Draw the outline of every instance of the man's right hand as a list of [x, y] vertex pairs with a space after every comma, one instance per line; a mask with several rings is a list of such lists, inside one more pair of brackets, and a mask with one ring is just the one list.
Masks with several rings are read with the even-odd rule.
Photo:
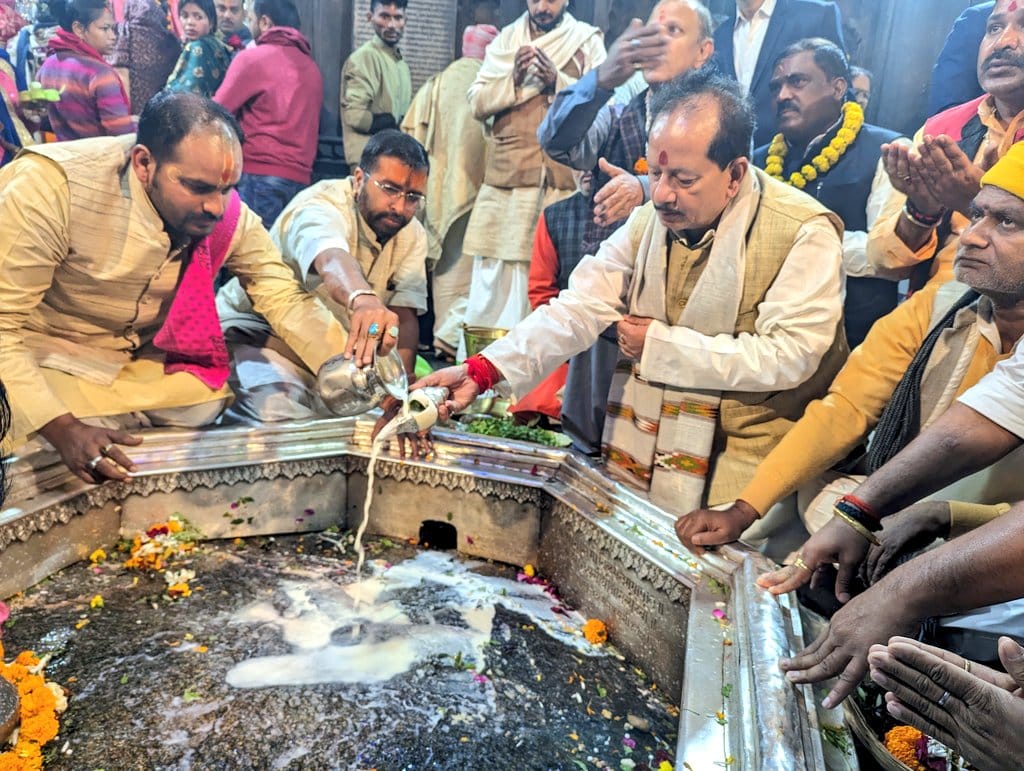
[[468, 371], [466, 365], [459, 365], [438, 370], [412, 384], [409, 388], [410, 392], [419, 388], [434, 386], [446, 387], [449, 391], [449, 398], [442, 404], [438, 406], [439, 420], [448, 420], [452, 415], [465, 409], [476, 399], [480, 392], [476, 383], [468, 377]]
[[[379, 347], [380, 354], [387, 355], [397, 343], [397, 335], [390, 334], [399, 326], [399, 316], [386, 307], [375, 295], [361, 295], [353, 300], [348, 343], [345, 352], [346, 358], [353, 358], [356, 365], [362, 367], [372, 364], [374, 360], [374, 351]], [[370, 331], [374, 324], [378, 325], [372, 337]]]
[[939, 214], [944, 206], [933, 194], [923, 170], [921, 156], [916, 150], [904, 144], [895, 142], [881, 145], [883, 164], [893, 188], [907, 197], [921, 211], [927, 214]]
[[775, 594], [783, 594], [797, 589], [817, 575], [817, 569], [827, 563], [837, 562], [839, 566], [835, 587], [835, 596], [843, 604], [851, 599], [850, 584], [867, 554], [870, 543], [860, 534], [840, 519], [833, 519], [809, 539], [800, 550], [799, 559], [806, 568], [792, 564], [758, 577], [757, 584]]
[[680, 540], [687, 549], [699, 555], [705, 552], [705, 547], [734, 542], [752, 524], [758, 519], [758, 512], [743, 500], [738, 500], [724, 510], [702, 509], [695, 510], [678, 518], [675, 524], [675, 531]]
[[39, 430], [39, 434], [56, 448], [64, 462], [73, 473], [87, 483], [99, 483], [106, 479], [123, 480], [136, 469], [134, 462], [116, 445], [120, 444], [134, 446], [141, 444], [143, 438], [124, 431], [90, 426], [78, 420], [69, 412], [52, 420]]
[[639, 19], [634, 18], [627, 29], [619, 36], [610, 49], [607, 58], [597, 69], [597, 83], [600, 88], [611, 90], [624, 83], [638, 70], [656, 67], [666, 58], [668, 49], [668, 38], [663, 34], [659, 25], [655, 24], [644, 25]]

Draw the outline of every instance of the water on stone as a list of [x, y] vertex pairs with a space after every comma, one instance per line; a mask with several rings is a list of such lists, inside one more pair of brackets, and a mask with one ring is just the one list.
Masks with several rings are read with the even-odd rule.
[[[46, 760], [49, 769], [454, 769], [533, 769], [622, 768], [623, 758], [634, 761], [636, 769], [654, 768], [675, 749], [678, 714], [671, 699], [610, 647], [596, 648], [580, 637], [582, 617], [561, 607], [539, 587], [515, 581], [515, 569], [375, 538], [369, 542], [372, 558], [358, 581], [353, 562], [314, 535], [206, 543], [185, 562], [197, 573], [191, 598], [166, 601], [162, 576], [140, 576], [109, 562], [98, 568], [80, 562], [11, 600], [13, 622], [5, 626], [4, 647], [52, 655], [46, 674], [71, 690], [70, 705]], [[97, 593], [105, 599], [103, 609], [90, 609], [89, 602]]]

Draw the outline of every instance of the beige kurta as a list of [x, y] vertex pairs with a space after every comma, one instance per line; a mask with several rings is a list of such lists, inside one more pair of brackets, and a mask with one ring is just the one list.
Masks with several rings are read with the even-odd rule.
[[[227, 389], [212, 390], [187, 372], [164, 375], [161, 355], [146, 348], [166, 317], [181, 266], [181, 252], [173, 249], [160, 217], [127, 161], [134, 135], [112, 138], [97, 138], [32, 148], [0, 171], [0, 369], [12, 403], [15, 439], [26, 437], [59, 416], [86, 405], [99, 415], [190, 405], [227, 397]], [[255, 306], [312, 369], [344, 348], [343, 330], [326, 309], [295, 281], [254, 214], [244, 204], [225, 265], [241, 279]]]
[[[317, 297], [347, 330], [349, 322], [348, 310], [330, 297], [314, 267], [316, 256], [327, 249], [341, 249], [353, 255], [371, 287], [386, 306], [414, 308], [419, 315], [427, 310], [426, 262], [426, 233], [418, 220], [413, 219], [382, 247], [374, 233], [359, 214], [351, 178], [322, 181], [299, 193], [281, 213], [270, 232], [271, 239], [294, 278]], [[254, 309], [240, 282], [235, 278], [221, 289], [217, 297], [218, 312], [225, 330], [233, 327], [255, 332], [270, 332], [270, 325]]]
[[353, 168], [357, 165], [367, 142], [374, 114], [391, 113], [399, 125], [409, 107], [412, 96], [411, 74], [399, 48], [389, 46], [376, 35], [352, 53], [343, 66], [340, 99], [344, 146], [346, 161]]

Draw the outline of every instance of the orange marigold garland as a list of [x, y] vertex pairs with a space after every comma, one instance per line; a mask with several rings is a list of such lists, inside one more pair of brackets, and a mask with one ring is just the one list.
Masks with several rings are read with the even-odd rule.
[[55, 683], [46, 681], [42, 671], [46, 664], [29, 651], [21, 652], [12, 663], [3, 662], [3, 646], [0, 642], [0, 676], [7, 680], [17, 688], [19, 695], [20, 724], [12, 737], [13, 748], [0, 753], [0, 771], [30, 771], [42, 768], [42, 748], [56, 736], [59, 730], [58, 715], [68, 707], [63, 690]]

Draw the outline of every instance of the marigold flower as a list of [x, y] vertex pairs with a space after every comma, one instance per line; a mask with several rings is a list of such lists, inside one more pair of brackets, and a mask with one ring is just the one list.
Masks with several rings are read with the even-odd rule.
[[168, 587], [167, 592], [170, 597], [175, 598], [186, 598], [191, 596], [192, 591], [187, 583], [177, 583]]
[[812, 166], [809, 163], [801, 167], [800, 172], [807, 181], [813, 181], [817, 178], [818, 174], [817, 170]]
[[884, 743], [887, 750], [893, 757], [915, 771], [925, 771], [924, 767], [918, 760], [916, 749], [917, 741], [923, 736], [922, 732], [915, 728], [903, 725], [894, 727], [886, 733]]
[[531, 564], [526, 564], [523, 569], [524, 574], [529, 577], [535, 577], [536, 573], [534, 566]]
[[605, 643], [608, 637], [607, 628], [603, 621], [596, 619], [589, 619], [585, 624], [583, 628], [583, 632], [585, 639], [592, 644], [597, 645]]
[[89, 555], [89, 561], [94, 564], [100, 563], [104, 562], [107, 558], [107, 554], [102, 548], [98, 548]]
[[634, 172], [638, 174], [644, 175], [649, 173], [649, 168], [646, 159], [642, 157], [638, 159], [634, 165]]
[[102, 609], [104, 606], [104, 601], [102, 595], [96, 594], [90, 601], [90, 609]]

